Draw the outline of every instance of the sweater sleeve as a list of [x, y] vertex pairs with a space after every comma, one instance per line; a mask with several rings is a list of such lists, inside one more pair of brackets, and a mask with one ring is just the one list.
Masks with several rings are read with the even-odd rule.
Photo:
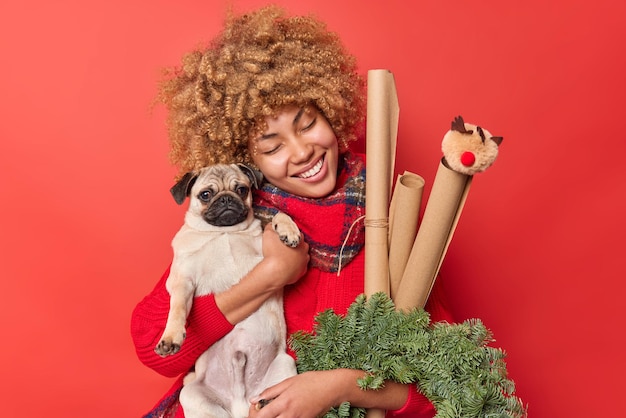
[[388, 411], [386, 415], [387, 418], [431, 418], [435, 416], [436, 411], [430, 400], [419, 391], [415, 384], [411, 384], [409, 387], [409, 394], [406, 403], [399, 410]]
[[200, 296], [195, 298], [187, 321], [186, 338], [178, 353], [165, 357], [161, 357], [153, 351], [160, 339], [165, 328], [169, 309], [170, 297], [165, 285], [169, 272], [168, 268], [155, 287], [133, 310], [131, 318], [131, 334], [137, 355], [140, 361], [157, 372], [168, 377], [175, 377], [190, 370], [199, 356], [209, 347], [233, 329], [233, 325], [229, 323], [217, 306], [213, 295]]

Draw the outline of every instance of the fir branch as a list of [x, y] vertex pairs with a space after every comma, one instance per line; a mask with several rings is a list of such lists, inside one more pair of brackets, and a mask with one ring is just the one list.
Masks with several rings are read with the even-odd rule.
[[[504, 417], [517, 418], [526, 416], [526, 410], [521, 400], [515, 396], [514, 382], [508, 379], [505, 361], [506, 353], [501, 349], [488, 346], [493, 340], [491, 333], [479, 319], [468, 320], [459, 324], [431, 323], [428, 313], [422, 309], [415, 309], [408, 312], [396, 311], [393, 301], [385, 293], [377, 293], [368, 299], [363, 295], [358, 296], [344, 316], [339, 316], [330, 309], [317, 315], [313, 333], [299, 332], [293, 334], [290, 339], [290, 347], [296, 352], [298, 372], [344, 368], [359, 369], [368, 373], [356, 383], [364, 390], [375, 390], [381, 388], [387, 379], [402, 383], [417, 383], [420, 391], [431, 400], [437, 411], [436, 418], [475, 417]], [[326, 418], [363, 418], [366, 410], [345, 403], [326, 414]]]

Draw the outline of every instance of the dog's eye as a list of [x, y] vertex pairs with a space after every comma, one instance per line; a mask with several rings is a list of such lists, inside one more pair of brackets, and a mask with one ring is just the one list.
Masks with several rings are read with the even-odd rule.
[[241, 198], [245, 198], [247, 196], [249, 189], [247, 186], [240, 185], [239, 187], [238, 185], [235, 191]]
[[206, 202], [207, 202], [211, 199], [213, 195], [212, 191], [208, 190], [204, 190], [199, 193], [198, 197], [201, 201]]

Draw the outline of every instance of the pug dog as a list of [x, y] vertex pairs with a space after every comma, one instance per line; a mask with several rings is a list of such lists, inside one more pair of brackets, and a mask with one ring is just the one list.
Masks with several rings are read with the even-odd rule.
[[[262, 174], [246, 166], [218, 164], [203, 168], [199, 173], [186, 175], [170, 189], [176, 203], [181, 204], [189, 197], [190, 201], [183, 225], [172, 241], [174, 256], [166, 286], [170, 296], [170, 309], [163, 335], [155, 348], [156, 353], [164, 357], [179, 352], [185, 338], [185, 324], [195, 296], [220, 293], [237, 283], [262, 259], [262, 228], [260, 220], [255, 218], [252, 207], [252, 188], [258, 186], [262, 180]], [[276, 292], [254, 313], [236, 325], [232, 331], [214, 344], [197, 359], [194, 370], [187, 375], [179, 398], [186, 417], [222, 417], [243, 418], [249, 415], [249, 398], [266, 388], [296, 374], [295, 361], [286, 353], [286, 327], [283, 311], [282, 292]], [[294, 248], [299, 244], [301, 237], [299, 229], [288, 215], [280, 212], [272, 219], [272, 226], [285, 244]]]

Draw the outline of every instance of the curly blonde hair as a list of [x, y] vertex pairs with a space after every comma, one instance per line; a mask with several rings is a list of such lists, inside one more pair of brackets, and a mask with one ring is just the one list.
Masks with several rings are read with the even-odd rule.
[[364, 80], [357, 74], [355, 58], [346, 51], [337, 34], [327, 30], [326, 25], [313, 17], [287, 17], [282, 9], [275, 6], [268, 6], [253, 12], [228, 18], [222, 32], [205, 48], [193, 51], [184, 56], [181, 67], [172, 69], [161, 83], [158, 99], [167, 106], [168, 114], [167, 123], [170, 142], [170, 160], [179, 170], [178, 177], [211, 164], [239, 162], [253, 163], [248, 151], [248, 142], [252, 134], [266, 128], [265, 117], [276, 116], [282, 107], [314, 105], [326, 117], [338, 138], [340, 151], [346, 150], [349, 142], [357, 138], [364, 114]]

